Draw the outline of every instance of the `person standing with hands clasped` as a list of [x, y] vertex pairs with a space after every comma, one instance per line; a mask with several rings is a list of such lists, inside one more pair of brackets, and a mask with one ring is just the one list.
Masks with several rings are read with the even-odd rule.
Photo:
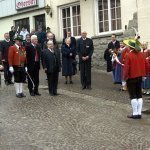
[[22, 87], [23, 79], [25, 72], [26, 71], [27, 73], [27, 67], [25, 67], [26, 61], [26, 53], [25, 48], [21, 46], [22, 44], [22, 37], [20, 36], [16, 36], [14, 39], [15, 43], [14, 45], [9, 47], [8, 59], [9, 67], [9, 71], [14, 74], [15, 87], [16, 93], [16, 97], [19, 98], [25, 97], [25, 95], [24, 95]]
[[59, 50], [55, 49], [54, 48], [54, 43], [52, 41], [48, 41], [47, 44], [47, 49], [43, 50], [42, 61], [43, 59], [43, 70], [44, 68], [46, 75], [47, 73], [48, 83], [49, 93], [51, 96], [55, 96], [58, 95], [57, 91], [58, 79], [61, 65], [60, 58], [60, 54]]
[[85, 31], [81, 33], [81, 37], [77, 42], [77, 50], [79, 57], [80, 73], [81, 82], [82, 86], [82, 89], [86, 89], [86, 88], [90, 90], [91, 88], [91, 64], [92, 56], [94, 49], [93, 43], [92, 39], [86, 37], [87, 35], [87, 34]]
[[70, 81], [69, 82], [71, 84], [73, 84], [72, 78], [73, 72], [73, 62], [76, 54], [75, 47], [74, 48], [72, 44], [71, 46], [71, 40], [70, 38], [66, 38], [65, 41], [64, 45], [63, 43], [61, 48], [62, 56], [62, 75], [65, 76], [65, 84], [66, 84], [68, 83], [68, 76]]
[[145, 60], [142, 52], [140, 52], [141, 50], [141, 43], [136, 39], [131, 39], [127, 40], [122, 41], [128, 46], [130, 51], [127, 55], [125, 59], [124, 67], [123, 72], [123, 80], [127, 82], [127, 86], [129, 94], [131, 101], [132, 111], [133, 109], [132, 115], [128, 115], [127, 117], [129, 118], [136, 119], [141, 119], [142, 117], [142, 108], [143, 104], [142, 93], [142, 85], [141, 87], [142, 81], [142, 77], [146, 76], [145, 75]]

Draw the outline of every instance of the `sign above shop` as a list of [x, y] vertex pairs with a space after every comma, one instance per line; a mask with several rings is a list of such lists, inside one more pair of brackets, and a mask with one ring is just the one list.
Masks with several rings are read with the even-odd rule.
[[28, 8], [33, 6], [37, 6], [38, 5], [37, 0], [16, 0], [15, 6], [16, 4], [16, 10], [18, 10]]

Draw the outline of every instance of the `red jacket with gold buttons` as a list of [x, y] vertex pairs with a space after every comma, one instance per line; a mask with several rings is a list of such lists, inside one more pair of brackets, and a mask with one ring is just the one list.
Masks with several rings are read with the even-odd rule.
[[17, 48], [15, 45], [11, 46], [9, 49], [8, 58], [9, 66], [24, 66], [26, 62], [26, 52], [24, 47]]

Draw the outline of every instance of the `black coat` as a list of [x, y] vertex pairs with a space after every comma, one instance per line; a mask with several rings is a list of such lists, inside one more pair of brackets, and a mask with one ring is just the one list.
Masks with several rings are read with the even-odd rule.
[[105, 51], [104, 54], [104, 58], [107, 62], [107, 72], [111, 72], [113, 70], [112, 61], [111, 62], [112, 58], [112, 53], [108, 50], [112, 49], [113, 50], [121, 48], [120, 47], [120, 42], [116, 40], [117, 41], [113, 44], [112, 40], [108, 45], [108, 47]]
[[43, 68], [44, 69], [46, 68], [47, 69], [47, 73], [49, 73], [60, 72], [61, 68], [60, 54], [59, 50], [57, 50], [55, 49], [53, 54], [49, 49], [45, 49], [44, 51], [43, 49], [42, 56], [42, 60], [43, 64], [42, 62]]
[[[74, 75], [73, 64], [74, 59], [76, 54], [76, 52], [75, 48], [71, 45], [69, 46], [65, 44], [63, 44], [61, 48], [62, 56], [62, 75], [65, 76], [70, 76]], [[70, 53], [72, 53], [72, 56], [70, 56]]]
[[93, 43], [92, 39], [88, 38], [87, 37], [85, 41], [84, 42], [82, 38], [80, 38], [77, 42], [77, 50], [79, 57], [79, 62], [82, 63], [83, 62], [82, 57], [89, 56], [89, 59], [86, 61], [91, 61], [91, 59], [94, 49]]
[[113, 70], [112, 61], [111, 62], [112, 58], [112, 53], [108, 51], [110, 50], [108, 49], [106, 49], [104, 53], [104, 58], [107, 62], [107, 72], [111, 72]]
[[2, 59], [3, 60], [4, 59], [7, 63], [8, 61], [8, 53], [9, 47], [13, 45], [13, 43], [11, 41], [7, 42], [4, 40], [0, 42], [0, 48]]
[[26, 46], [26, 52], [27, 66], [28, 70], [32, 71], [33, 70], [34, 70], [35, 63], [36, 49], [37, 51], [37, 52], [39, 60], [38, 62], [39, 64], [38, 68], [40, 69], [40, 65], [41, 53], [41, 49], [39, 45], [38, 44], [35, 48], [31, 43], [29, 46]]
[[115, 44], [113, 44], [112, 40], [108, 45], [108, 49], [112, 49], [112, 50], [121, 48], [120, 47], [120, 42], [116, 40]]

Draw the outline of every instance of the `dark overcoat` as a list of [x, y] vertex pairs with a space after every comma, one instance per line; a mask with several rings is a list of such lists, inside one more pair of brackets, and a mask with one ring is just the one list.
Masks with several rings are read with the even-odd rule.
[[26, 46], [26, 53], [27, 67], [29, 71], [33, 71], [35, 66], [35, 61], [36, 49], [37, 51], [37, 52], [39, 60], [38, 65], [38, 69], [40, 69], [40, 65], [41, 53], [41, 48], [38, 44], [35, 48], [31, 43], [30, 45]]
[[[42, 66], [43, 64], [43, 69], [47, 68], [45, 69], [47, 69], [47, 73], [54, 73], [56, 70], [56, 72], [60, 72], [61, 68], [60, 54], [59, 50], [55, 49], [53, 54], [49, 49], [45, 49], [44, 51], [43, 49], [42, 58], [42, 62], [43, 60]], [[55, 58], [54, 56], [55, 54]]]
[[[72, 76], [74, 73], [73, 67], [73, 63], [76, 53], [76, 52], [75, 48], [71, 45], [69, 46], [65, 44], [63, 44], [61, 48], [62, 56], [62, 75], [65, 76]], [[72, 53], [72, 56], [70, 56], [70, 53]]]
[[[80, 72], [81, 78], [81, 84], [83, 85], [87, 84], [85, 85], [90, 85], [91, 83], [91, 64], [92, 56], [94, 49], [93, 43], [92, 39], [88, 38], [85, 39], [87, 40], [83, 40], [81, 37], [77, 42], [77, 50], [79, 57]], [[90, 58], [85, 61], [82, 60], [82, 57], [87, 57], [85, 56], [90, 56], [88, 57]], [[84, 83], [85, 81], [84, 82], [85, 78], [84, 80], [85, 76], [86, 78], [86, 83]]]

